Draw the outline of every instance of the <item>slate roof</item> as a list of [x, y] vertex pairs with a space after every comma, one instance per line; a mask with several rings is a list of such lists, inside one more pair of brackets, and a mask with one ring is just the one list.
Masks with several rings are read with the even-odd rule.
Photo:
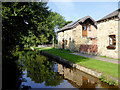
[[87, 16], [85, 17], [84, 17], [74, 22], [68, 24], [58, 31], [56, 32], [59, 32], [64, 31], [69, 29], [74, 28], [74, 26], [78, 25], [81, 21], [82, 23], [87, 19], [91, 19], [95, 24], [96, 22], [92, 17], [88, 16]]
[[97, 22], [107, 19], [118, 16], [118, 11], [119, 13], [120, 9], [117, 9], [117, 10], [111, 13], [99, 20]]
[[73, 27], [77, 25], [81, 22], [83, 23], [86, 19], [90, 18], [95, 24], [96, 26], [97, 22], [98, 22], [103, 20], [112, 18], [113, 17], [118, 17], [118, 15], [120, 11], [120, 9], [117, 9], [117, 10], [109, 14], [101, 19], [97, 21], [96, 21], [92, 18], [89, 16], [84, 17], [80, 19], [75, 22], [70, 23], [68, 24], [58, 31], [56, 32], [59, 32], [71, 29], [71, 28], [75, 28]]

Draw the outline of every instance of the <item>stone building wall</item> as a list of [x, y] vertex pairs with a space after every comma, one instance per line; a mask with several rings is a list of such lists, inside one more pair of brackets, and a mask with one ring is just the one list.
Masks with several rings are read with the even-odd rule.
[[73, 50], [75, 51], [79, 51], [80, 44], [86, 42], [87, 39], [83, 38], [82, 37], [82, 27], [83, 26], [79, 25], [77, 27], [73, 29]]
[[[92, 39], [92, 41], [89, 39], [85, 37], [82, 37], [82, 25], [78, 25], [77, 27], [76, 25], [76, 28], [64, 31], [64, 34], [63, 32], [59, 32], [58, 35], [58, 47], [61, 48], [62, 48], [62, 40], [64, 35], [64, 45], [65, 49], [67, 49], [75, 51], [79, 51], [80, 49], [80, 45], [91, 45], [96, 44], [96, 41], [93, 41]], [[95, 27], [91, 25], [91, 31], [88, 30], [88, 36], [91, 37], [98, 37], [96, 36], [97, 34], [96, 35], [97, 32]]]
[[[98, 31], [97, 29], [98, 33], [97, 35], [98, 37], [98, 43], [97, 41], [98, 47], [98, 54], [104, 56], [106, 56], [114, 58], [118, 58], [118, 21], [115, 21], [115, 18], [114, 20], [110, 20], [98, 23], [97, 28], [98, 26]], [[116, 35], [116, 49], [108, 49], [105, 47], [109, 46], [109, 35], [114, 35], [112, 34]]]
[[59, 32], [58, 35], [58, 48], [62, 48], [62, 42], [63, 36], [63, 32]]
[[[93, 40], [95, 41], [92, 40], [92, 41], [89, 39], [85, 37], [82, 37], [82, 25], [78, 25], [74, 30], [73, 28], [73, 41], [74, 45], [72, 46], [74, 46], [74, 50], [77, 51], [79, 51], [80, 47], [80, 45], [91, 45], [96, 44], [97, 41]], [[87, 34], [88, 32], [87, 37], [97, 37], [97, 32], [96, 28], [92, 25], [91, 26], [91, 30], [90, 32], [88, 28], [87, 30]]]
[[72, 30], [73, 29], [64, 31], [64, 37], [65, 43], [64, 41], [65, 49], [69, 49], [72, 50]]
[[95, 26], [91, 25], [90, 27], [90, 31], [88, 26], [88, 37], [97, 37], [97, 28], [96, 30]]
[[[64, 35], [64, 41], [65, 39], [64, 45], [65, 49], [69, 49], [75, 51], [80, 51], [80, 45], [97, 45], [98, 49], [98, 51], [97, 49], [99, 55], [115, 58], [118, 58], [118, 21], [115, 21], [115, 19], [113, 20], [103, 21], [98, 23], [97, 28], [97, 30], [92, 24], [90, 31], [88, 28], [88, 37], [98, 37], [93, 39], [87, 39], [89, 38], [82, 37], [82, 26], [80, 25], [79, 24], [76, 28], [69, 30], [64, 31], [64, 34], [63, 32], [59, 32], [58, 35], [58, 47], [61, 48], [62, 48], [62, 43], [63, 37]], [[109, 35], [114, 35], [112, 34], [116, 35], [116, 48], [114, 49], [107, 49], [107, 46], [109, 46]]]

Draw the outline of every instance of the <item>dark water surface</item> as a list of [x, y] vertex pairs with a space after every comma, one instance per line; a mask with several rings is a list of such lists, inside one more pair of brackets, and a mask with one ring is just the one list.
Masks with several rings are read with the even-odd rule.
[[19, 89], [26, 88], [24, 89], [37, 88], [97, 88], [117, 88], [113, 86], [110, 86], [107, 84], [100, 81], [99, 79], [85, 73], [79, 70], [66, 65], [59, 63], [61, 62], [56, 62], [56, 61], [41, 55], [39, 51], [30, 51], [24, 52], [26, 51], [23, 51], [19, 52], [19, 68], [21, 68], [23, 73], [20, 77], [19, 79], [21, 83]]

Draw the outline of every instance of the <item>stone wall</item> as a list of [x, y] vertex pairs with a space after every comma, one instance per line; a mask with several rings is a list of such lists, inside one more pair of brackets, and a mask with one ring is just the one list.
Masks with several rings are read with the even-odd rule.
[[90, 29], [90, 31], [88, 26], [88, 37], [97, 37], [97, 28], [96, 30], [95, 26], [91, 25]]
[[62, 48], [62, 44], [63, 36], [63, 32], [59, 32], [58, 35], [58, 48]]
[[79, 51], [79, 48], [81, 43], [84, 43], [88, 40], [86, 38], [82, 38], [82, 27], [83, 26], [79, 25], [77, 27], [73, 29], [73, 50], [75, 51]]
[[[98, 44], [97, 42], [98, 46], [98, 54], [104, 56], [115, 58], [118, 58], [118, 21], [115, 21], [115, 18], [114, 20], [110, 20], [98, 23], [97, 28], [98, 26], [98, 31], [97, 29], [98, 33], [97, 35], [98, 39]], [[109, 35], [114, 35], [112, 34], [116, 35], [116, 49], [108, 49], [105, 47], [109, 46]]]
[[65, 43], [64, 41], [65, 49], [69, 49], [72, 50], [72, 30], [73, 29], [64, 31], [64, 37]]
[[96, 49], [98, 49], [97, 45], [80, 45], [80, 52], [82, 53], [86, 53], [86, 52], [90, 54], [97, 54], [98, 50]]
[[[76, 28], [64, 31], [64, 34], [63, 32], [59, 32], [58, 35], [58, 44], [59, 48], [62, 48], [62, 39], [63, 37], [61, 36], [65, 36], [64, 37], [65, 42], [64, 43], [65, 49], [67, 49], [75, 51], [79, 51], [80, 45], [83, 44], [81, 45], [85, 44], [83, 45], [89, 45], [96, 44], [97, 41], [95, 40], [93, 41], [92, 39], [92, 41], [89, 39], [85, 37], [82, 37], [82, 25], [78, 24], [80, 25], [76, 26]], [[96, 28], [92, 25], [91, 26], [91, 30], [89, 31], [90, 30], [87, 31], [88, 35], [88, 37], [97, 37], [97, 32]]]

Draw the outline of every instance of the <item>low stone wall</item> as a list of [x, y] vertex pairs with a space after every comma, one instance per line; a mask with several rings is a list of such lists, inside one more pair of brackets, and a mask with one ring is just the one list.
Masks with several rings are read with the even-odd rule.
[[41, 54], [48, 57], [53, 59], [59, 62], [70, 66], [77, 69], [82, 71], [93, 76], [98, 78], [101, 77], [102, 73], [99, 72], [88, 68], [77, 64], [71, 62], [67, 60], [62, 58], [48, 53], [43, 51], [40, 51]]
[[93, 54], [97, 54], [98, 50], [98, 49], [97, 45], [80, 45], [79, 51], [82, 53], [88, 53], [89, 55], [89, 53]]

